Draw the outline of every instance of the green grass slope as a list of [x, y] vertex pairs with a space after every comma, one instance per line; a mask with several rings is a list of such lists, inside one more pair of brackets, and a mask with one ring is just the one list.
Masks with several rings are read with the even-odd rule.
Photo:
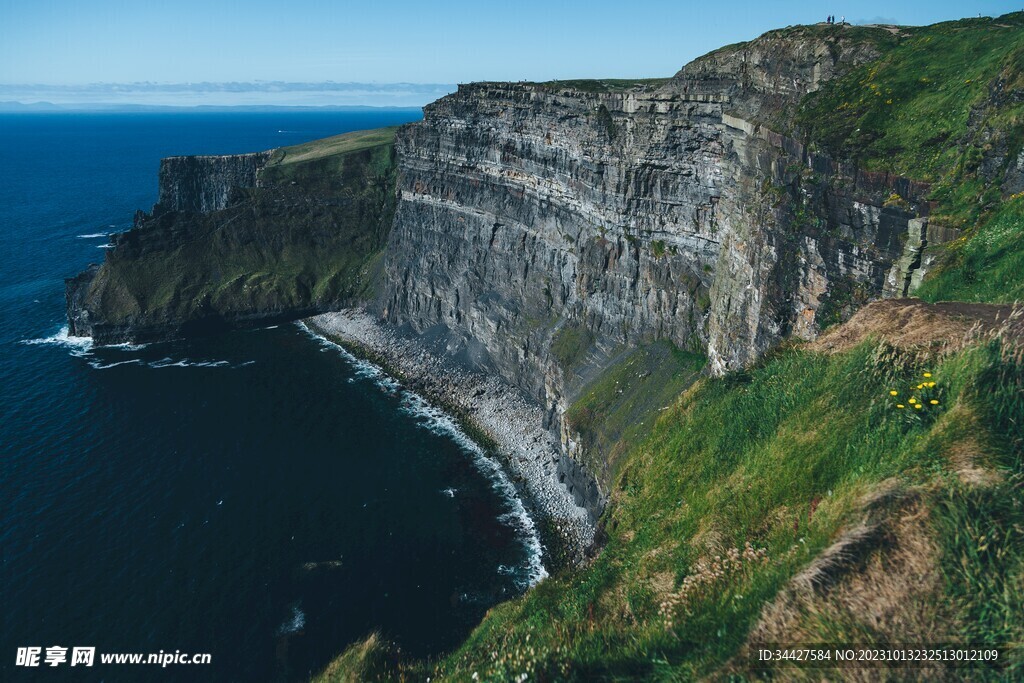
[[[782, 349], [748, 371], [723, 378], [702, 380], [677, 398], [626, 454], [605, 519], [608, 542], [589, 566], [548, 579], [524, 597], [495, 607], [462, 647], [436, 662], [408, 662], [381, 656], [358, 673], [365, 680], [509, 680], [525, 674], [528, 680], [689, 680], [719, 673], [755, 674], [744, 649], [752, 631], [772, 632], [764, 615], [789, 623], [783, 634], [807, 642], [905, 643], [950, 642], [1008, 646], [999, 668], [973, 670], [978, 680], [999, 679], [1024, 670], [1020, 644], [1024, 629], [1024, 514], [1020, 493], [1024, 439], [1024, 382], [1018, 348], [1000, 336], [983, 338], [948, 356], [868, 340], [834, 355], [807, 348]], [[917, 515], [912, 529], [882, 529], [847, 567], [833, 567], [832, 596], [843, 594], [870, 565], [898, 566], [899, 553], [918, 547], [906, 590], [877, 609], [852, 603], [826, 609], [812, 590], [800, 596], [801, 609], [780, 602], [796, 581], [832, 545], [844, 542], [872, 513], [872, 505], [890, 516]], [[319, 680], [343, 680], [337, 668]]]
[[566, 417], [569, 426], [581, 439], [582, 459], [588, 470], [604, 484], [611, 483], [617, 475], [619, 466], [627, 448], [647, 434], [657, 415], [671, 405], [677, 396], [696, 380], [707, 361], [704, 356], [680, 350], [666, 340], [636, 348], [606, 369], [601, 376], [587, 386], [569, 408]]
[[[902, 30], [905, 35], [879, 59], [859, 67], [848, 76], [826, 84], [806, 99], [798, 122], [810, 141], [839, 157], [856, 160], [869, 169], [889, 171], [932, 183], [964, 170], [961, 166], [967, 145], [973, 141], [976, 125], [969, 121], [972, 111], [982, 106], [990, 98], [993, 79], [1002, 78], [1006, 88], [1015, 89], [1022, 75], [1024, 48], [1024, 12], [994, 19], [970, 19]], [[999, 128], [1018, 138], [1024, 102], [1013, 102], [998, 112]]]
[[1024, 196], [1016, 194], [1000, 205], [991, 216], [959, 239], [942, 247], [940, 252], [944, 260], [940, 271], [925, 280], [915, 295], [929, 301], [957, 300], [1008, 303], [1024, 300]]

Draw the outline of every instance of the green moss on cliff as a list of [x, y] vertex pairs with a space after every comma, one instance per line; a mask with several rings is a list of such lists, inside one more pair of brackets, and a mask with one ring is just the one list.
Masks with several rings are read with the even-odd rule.
[[[940, 221], [959, 227], [979, 221], [999, 200], [999, 186], [1006, 163], [1020, 151], [1024, 137], [1024, 39], [1024, 12], [991, 19], [969, 19], [907, 30], [907, 36], [877, 60], [861, 66], [845, 77], [828, 83], [804, 100], [797, 122], [810, 142], [838, 157], [851, 159], [871, 170], [891, 172], [932, 184]], [[981, 160], [995, 156], [1002, 158], [993, 167], [981, 168]]]
[[928, 301], [956, 300], [1007, 303], [1024, 300], [1024, 197], [1016, 197], [1001, 206], [997, 213], [974, 232], [944, 246], [946, 261], [939, 271], [925, 281], [915, 294]]
[[171, 212], [157, 215], [120, 238], [116, 248], [109, 251], [85, 298], [93, 319], [101, 325], [130, 327], [144, 334], [146, 329], [221, 321], [226, 323], [314, 311], [370, 293], [379, 267], [377, 258], [387, 240], [395, 205], [394, 128], [346, 135], [278, 150], [261, 174], [259, 188], [239, 188], [237, 200], [228, 208], [206, 214]]
[[565, 324], [555, 332], [552, 338], [550, 351], [564, 371], [569, 371], [582, 361], [586, 356], [594, 342], [594, 336], [585, 326], [572, 322]]
[[1024, 260], [1021, 236], [1024, 232], [1019, 209], [1005, 205], [1004, 181], [1024, 147], [1024, 12], [994, 18], [968, 19], [919, 28], [902, 29], [900, 41], [877, 60], [863, 65], [804, 99], [796, 123], [811, 145], [842, 159], [851, 159], [867, 170], [894, 173], [931, 184], [931, 222], [964, 230], [965, 239], [936, 250], [942, 260], [941, 275], [921, 288], [921, 295], [933, 300], [952, 297], [991, 302], [1008, 301], [1019, 296], [1020, 288], [1012, 277]]
[[[798, 122], [811, 141], [837, 156], [857, 160], [871, 169], [889, 171], [924, 181], [938, 181], [958, 167], [965, 154], [971, 111], [985, 103], [996, 78], [1009, 76], [1011, 81], [1020, 77], [1022, 51], [1024, 47], [1024, 14], [1018, 13], [994, 19], [970, 19], [905, 30], [908, 35], [880, 59], [861, 66], [846, 77], [827, 83], [804, 101]], [[1024, 103], [999, 113], [1010, 121], [1018, 120]]]
[[599, 378], [588, 385], [566, 413], [569, 426], [580, 438], [584, 453], [584, 461], [590, 471], [607, 486], [614, 481], [620, 460], [627, 450], [646, 435], [660, 412], [667, 409], [679, 394], [696, 380], [706, 363], [706, 358], [700, 355], [678, 350], [671, 342], [662, 341], [635, 349], [603, 372]]

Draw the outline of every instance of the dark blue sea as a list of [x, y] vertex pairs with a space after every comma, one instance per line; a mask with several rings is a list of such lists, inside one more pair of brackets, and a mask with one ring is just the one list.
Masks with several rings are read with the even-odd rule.
[[[67, 338], [63, 279], [102, 259], [109, 233], [128, 229], [135, 209], [148, 209], [156, 200], [158, 160], [169, 155], [253, 152], [350, 131], [416, 120], [419, 110], [363, 112], [72, 114], [0, 115], [0, 592], [0, 680], [200, 681], [304, 680], [354, 640], [377, 630], [415, 656], [431, 656], [454, 646], [494, 603], [522, 592], [539, 570], [535, 536], [507, 479], [451, 422], [392, 381], [293, 324], [139, 347], [92, 348], [86, 340]], [[15, 666], [18, 647], [96, 647], [95, 667], [30, 669]], [[211, 653], [211, 666], [100, 665], [100, 653], [158, 653]]]

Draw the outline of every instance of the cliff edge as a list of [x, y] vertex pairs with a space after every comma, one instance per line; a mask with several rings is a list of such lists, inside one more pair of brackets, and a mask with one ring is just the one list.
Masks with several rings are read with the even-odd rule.
[[[543, 406], [569, 462], [560, 475], [599, 509], [605, 545], [593, 561], [491, 611], [465, 644], [435, 661], [411, 661], [377, 636], [348, 648], [320, 680], [681, 680], [775, 678], [1010, 680], [1021, 676], [1021, 542], [1022, 385], [1019, 299], [1023, 299], [1024, 13], [917, 27], [826, 25], [789, 27], [707, 54], [664, 80], [469, 84], [426, 108], [424, 120], [398, 132], [399, 199], [375, 309], [382, 318], [471, 365], [499, 374]], [[867, 648], [903, 643], [999, 646], [996, 663], [967, 669], [942, 661], [911, 669], [810, 667], [757, 660], [758, 647], [855, 641]]]

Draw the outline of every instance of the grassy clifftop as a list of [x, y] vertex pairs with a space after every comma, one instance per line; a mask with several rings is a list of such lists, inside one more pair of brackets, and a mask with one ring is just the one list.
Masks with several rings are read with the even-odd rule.
[[900, 39], [878, 59], [863, 65], [845, 77], [827, 83], [803, 102], [797, 123], [811, 143], [841, 158], [853, 159], [871, 170], [885, 170], [927, 182], [962, 179], [970, 170], [971, 157], [984, 150], [969, 151], [973, 144], [992, 145], [1001, 142], [984, 136], [986, 130], [1005, 139], [1013, 149], [1019, 149], [1024, 102], [1013, 94], [1024, 86], [1024, 12], [991, 19], [969, 19], [918, 28], [900, 28]]
[[292, 317], [338, 305], [365, 292], [372, 284], [379, 255], [386, 242], [394, 209], [394, 128], [338, 136], [275, 151], [259, 175], [258, 187], [237, 188], [228, 207], [204, 214], [178, 211], [159, 213], [119, 238], [80, 299], [92, 322], [94, 336], [143, 337], [218, 326], [271, 317]]
[[839, 158], [852, 160], [867, 170], [895, 173], [931, 184], [932, 222], [963, 231], [961, 240], [930, 250], [943, 267], [919, 292], [931, 301], [949, 298], [1006, 302], [1022, 297], [1020, 278], [1008, 278], [1023, 262], [1020, 194], [1024, 189], [1024, 51], [1024, 12], [994, 18], [968, 19], [925, 27], [901, 29], [901, 39], [879, 59], [861, 66], [846, 77], [828, 83], [803, 101], [796, 123], [810, 144]]
[[[346, 155], [356, 152], [387, 146], [393, 143], [397, 127], [386, 128], [348, 133], [317, 140], [289, 147], [280, 148], [274, 151], [267, 168], [284, 167], [332, 157], [337, 161]], [[281, 172], [287, 173], [287, 169], [277, 168]]]

